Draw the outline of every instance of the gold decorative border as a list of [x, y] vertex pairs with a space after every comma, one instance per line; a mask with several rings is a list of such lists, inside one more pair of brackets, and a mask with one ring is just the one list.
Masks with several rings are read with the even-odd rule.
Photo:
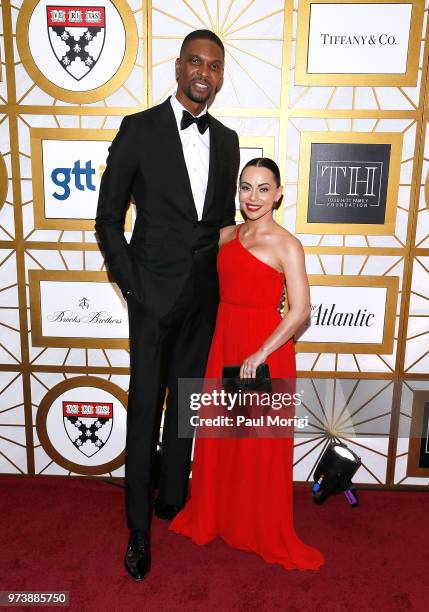
[[[421, 67], [421, 77], [417, 99], [409, 91], [400, 89], [405, 106], [395, 105], [390, 109], [386, 108], [377, 89], [372, 89], [378, 107], [355, 109], [355, 100], [362, 90], [354, 88], [349, 92], [352, 97], [351, 108], [329, 108], [329, 103], [309, 106], [299, 101], [290, 109], [289, 77], [293, 43], [293, 21], [296, 14], [293, 2], [285, 3], [281, 100], [278, 108], [263, 109], [252, 107], [250, 100], [247, 108], [213, 108], [213, 115], [226, 118], [272, 118], [279, 123], [279, 136], [278, 156], [280, 168], [284, 172], [287, 155], [287, 123], [290, 118], [315, 118], [329, 126], [332, 121], [351, 120], [351, 129], [362, 120], [375, 119], [377, 123], [389, 119], [409, 119], [416, 123], [416, 136], [414, 149], [410, 154], [414, 159], [411, 182], [411, 196], [409, 204], [407, 237], [402, 247], [373, 246], [367, 241], [367, 247], [323, 246], [306, 246], [306, 253], [342, 256], [341, 266], [346, 268], [346, 255], [379, 256], [403, 254], [405, 266], [395, 371], [377, 372], [372, 370], [340, 371], [303, 371], [302, 376], [316, 378], [331, 376], [337, 379], [390, 379], [400, 375], [407, 379], [428, 379], [429, 373], [408, 374], [403, 371], [406, 320], [409, 304], [409, 288], [411, 280], [411, 268], [414, 254], [424, 254], [422, 249], [413, 247], [418, 207], [418, 194], [425, 139], [421, 125], [427, 118], [429, 98], [427, 94], [427, 75], [429, 43], [428, 32], [423, 33]], [[23, 233], [23, 213], [28, 202], [20, 186], [21, 172], [23, 181], [29, 180], [23, 165], [20, 169], [20, 153], [18, 144], [18, 118], [35, 114], [42, 125], [58, 123], [58, 115], [64, 115], [66, 121], [73, 121], [80, 125], [94, 117], [103, 116], [105, 122], [134, 111], [126, 101], [126, 96], [109, 107], [109, 100], [103, 105], [82, 105], [79, 99], [74, 106], [32, 102], [28, 104], [19, 95], [16, 86], [20, 65], [16, 66], [13, 47], [15, 37], [13, 25], [18, 8], [6, 0], [3, 4], [4, 46], [4, 69], [3, 78], [7, 80], [8, 90], [2, 111], [8, 116], [11, 154], [10, 171], [15, 217], [17, 272], [22, 359], [20, 364], [0, 364], [1, 370], [22, 372], [25, 410], [28, 473], [34, 473], [34, 460], [30, 379], [52, 373], [67, 376], [82, 373], [107, 376], [118, 375], [128, 376], [129, 368], [108, 362], [102, 366], [90, 365], [87, 349], [80, 365], [61, 364], [49, 365], [51, 355], [42, 351], [40, 363], [30, 357], [27, 324], [28, 305], [25, 282], [25, 258], [44, 250], [50, 250], [62, 257], [62, 251], [82, 249], [84, 263], [87, 252], [99, 250], [96, 244], [75, 241], [54, 243], [42, 236], [35, 242], [27, 242]], [[151, 21], [150, 0], [142, 0], [143, 39], [149, 44], [144, 44], [142, 72], [148, 77], [147, 55], [150, 51], [151, 37], [147, 26]], [[389, 450], [387, 487], [404, 489], [410, 485], [395, 484], [393, 479], [394, 457], [394, 445]], [[392, 420], [399, 409], [397, 393], [393, 399]], [[150, 86], [150, 76], [145, 81], [147, 99]], [[10, 241], [2, 240], [3, 249], [11, 248]], [[233, 6], [233, 0], [227, 0], [228, 6]], [[31, 255], [26, 249], [35, 249]], [[21, 154], [26, 159], [26, 153]]]
[[78, 376], [61, 382], [48, 391], [42, 400], [37, 411], [36, 424], [37, 434], [43, 448], [50, 458], [59, 465], [69, 471], [85, 475], [98, 475], [108, 473], [117, 469], [123, 465], [125, 460], [125, 450], [120, 453], [116, 458], [107, 463], [96, 466], [89, 466], [75, 463], [68, 460], [59, 453], [52, 444], [49, 438], [46, 425], [47, 415], [54, 401], [64, 392], [79, 387], [85, 387], [98, 388], [108, 392], [115, 397], [123, 405], [126, 411], [127, 403], [127, 396], [126, 392], [112, 382], [99, 378], [88, 376]]
[[87, 282], [105, 282], [112, 285], [112, 283], [106, 271], [81, 271], [59, 270], [29, 270], [28, 275], [30, 303], [32, 346], [52, 347], [97, 348], [128, 349], [129, 345], [128, 339], [115, 338], [96, 338], [58, 337], [44, 336], [42, 332], [42, 320], [40, 290], [40, 281]]
[[429, 391], [414, 391], [413, 396], [412, 413], [411, 417], [409, 445], [406, 472], [406, 476], [419, 477], [429, 477], [429, 468], [423, 468], [418, 466], [420, 451], [423, 417], [423, 407], [425, 402], [429, 402]]
[[[262, 148], [264, 158], [265, 157], [269, 157], [274, 159], [275, 143], [275, 136], [239, 136], [239, 144], [240, 148]], [[242, 222], [243, 220], [242, 214], [239, 206], [237, 209], [235, 218], [236, 222]], [[238, 190], [238, 183], [237, 188]]]
[[[403, 136], [400, 132], [315, 132], [309, 131], [300, 133], [300, 153], [298, 183], [298, 192], [296, 226], [296, 232], [310, 234], [322, 234], [395, 235], [396, 215], [400, 177]], [[311, 147], [312, 143], [391, 144], [391, 150], [388, 183], [386, 198], [385, 224], [311, 223], [307, 222], [311, 156]]]
[[262, 148], [264, 157], [269, 157], [274, 159], [275, 143], [275, 136], [239, 136], [239, 142], [240, 148]]
[[16, 28], [16, 41], [20, 57], [25, 68], [32, 80], [44, 91], [55, 98], [66, 102], [79, 104], [86, 103], [92, 103], [103, 99], [112, 94], [122, 85], [129, 75], [135, 63], [138, 47], [138, 34], [135, 19], [132, 11], [126, 0], [110, 0], [120, 14], [126, 32], [126, 46], [123, 60], [117, 71], [109, 81], [95, 89], [77, 92], [68, 90], [57, 85], [45, 77], [33, 59], [28, 42], [29, 23], [33, 12], [40, 0], [24, 0], [18, 16]]
[[0, 210], [1, 210], [6, 200], [7, 195], [8, 191], [8, 177], [7, 168], [3, 157], [0, 153]]
[[[429, 212], [429, 171], [428, 171], [425, 178], [422, 177], [422, 181], [424, 185], [424, 199], [426, 206]], [[429, 228], [428, 231], [429, 233]]]
[[[43, 150], [42, 144], [44, 140], [69, 141], [104, 141], [111, 142], [118, 130], [109, 129], [39, 128], [30, 128], [30, 137], [33, 191], [34, 213], [34, 226], [38, 229], [81, 230], [94, 230], [94, 220], [74, 218], [45, 218], [44, 195]], [[131, 216], [130, 209], [128, 209], [124, 227], [125, 231], [131, 231]]]
[[[368, 2], [368, 0], [299, 0], [297, 35], [295, 85], [319, 86], [326, 85], [331, 86], [335, 85], [352, 86], [408, 86], [415, 87], [417, 83], [420, 48], [422, 34], [424, 7], [424, 0], [377, 0], [377, 2]], [[308, 74], [307, 69], [311, 4], [399, 4], [413, 4], [411, 17], [406, 74], [376, 74], [372, 73], [346, 74], [331, 73], [327, 74]]]
[[366, 343], [337, 343], [315, 342], [297, 341], [296, 348], [296, 352], [309, 353], [366, 354], [393, 354], [395, 322], [399, 285], [399, 277], [393, 276], [376, 276], [326, 275], [308, 275], [310, 286], [317, 285], [343, 287], [360, 287], [387, 288], [383, 336], [383, 342], [378, 344]]

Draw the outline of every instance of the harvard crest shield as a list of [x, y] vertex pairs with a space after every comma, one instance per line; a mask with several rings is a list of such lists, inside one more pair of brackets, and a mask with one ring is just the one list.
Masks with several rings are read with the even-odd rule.
[[47, 6], [47, 25], [50, 44], [56, 58], [64, 70], [79, 82], [93, 69], [101, 55], [104, 46], [106, 21], [105, 7], [99, 6], [86, 7], [80, 6]]
[[113, 403], [79, 402], [63, 401], [63, 419], [65, 429], [69, 438], [75, 447], [82, 453], [88, 457], [95, 455], [100, 449], [104, 447], [109, 438], [112, 431], [113, 421]]

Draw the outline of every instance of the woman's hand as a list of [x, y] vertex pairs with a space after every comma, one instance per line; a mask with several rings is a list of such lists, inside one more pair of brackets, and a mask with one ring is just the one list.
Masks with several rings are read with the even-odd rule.
[[265, 361], [268, 355], [266, 351], [261, 348], [253, 354], [246, 358], [244, 360], [240, 370], [240, 378], [256, 378], [256, 371], [257, 367]]

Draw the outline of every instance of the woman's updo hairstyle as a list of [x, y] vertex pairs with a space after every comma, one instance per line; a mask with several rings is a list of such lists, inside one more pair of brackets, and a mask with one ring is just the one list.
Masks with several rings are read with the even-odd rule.
[[[281, 185], [281, 181], [280, 172], [278, 165], [272, 159], [264, 157], [260, 157], [252, 159], [245, 164], [240, 173], [239, 182], [241, 182], [243, 172], [246, 168], [251, 167], [261, 167], [270, 170], [274, 177], [277, 188]], [[277, 209], [279, 208], [283, 198], [282, 195], [279, 200], [275, 202], [273, 208]]]

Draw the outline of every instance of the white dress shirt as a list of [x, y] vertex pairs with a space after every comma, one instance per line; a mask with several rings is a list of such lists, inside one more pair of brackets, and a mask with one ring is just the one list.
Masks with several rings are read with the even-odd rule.
[[[209, 168], [210, 146], [210, 129], [208, 129], [201, 135], [196, 124], [192, 124], [187, 128], [183, 130], [180, 129], [180, 124], [185, 107], [178, 100], [174, 94], [170, 99], [174, 113], [182, 145], [184, 157], [190, 181], [195, 206], [199, 220], [201, 220], [202, 216], [207, 187]], [[199, 116], [207, 112], [207, 108], [205, 108]]]

